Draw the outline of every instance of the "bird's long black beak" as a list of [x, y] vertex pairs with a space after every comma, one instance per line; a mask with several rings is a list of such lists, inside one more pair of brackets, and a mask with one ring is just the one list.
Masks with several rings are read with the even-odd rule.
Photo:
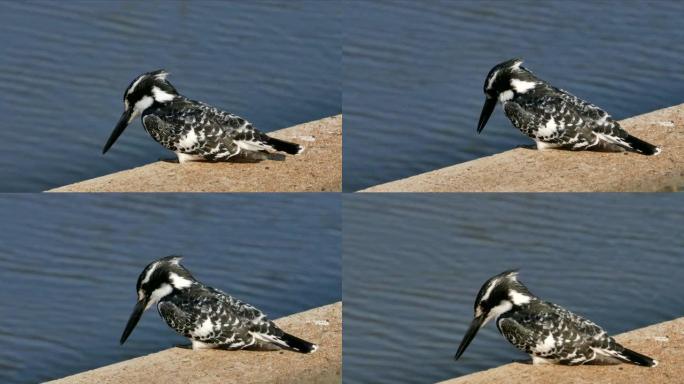
[[487, 97], [480, 116], [477, 131], [478, 134], [483, 130], [496, 105], [496, 99], [494, 98]]
[[118, 122], [109, 137], [103, 149], [102, 153], [105, 154], [110, 148], [127, 127], [133, 110], [126, 110], [121, 116]]
[[454, 357], [456, 361], [459, 359], [471, 342], [475, 336], [482, 325], [485, 319], [485, 313], [480, 316], [474, 318], [469, 327]]
[[123, 333], [120, 339], [121, 346], [127, 339], [139, 321], [142, 315], [146, 308], [147, 304], [147, 300], [143, 300], [137, 302], [129, 319], [127, 323]]

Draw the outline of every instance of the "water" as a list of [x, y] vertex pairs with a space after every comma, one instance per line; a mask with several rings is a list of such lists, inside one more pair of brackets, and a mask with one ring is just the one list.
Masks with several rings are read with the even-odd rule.
[[179, 1], [0, 1], [0, 114], [0, 192], [40, 191], [174, 156], [145, 133], [138, 118], [104, 157], [101, 149], [123, 110], [122, 95], [129, 83], [140, 73], [162, 68], [171, 72], [169, 79], [181, 93], [245, 117], [264, 132], [341, 113], [341, 4], [337, 1], [223, 1], [219, 2]]
[[473, 302], [480, 287], [490, 277], [510, 268], [521, 268], [520, 279], [537, 295], [587, 317], [614, 334], [681, 317], [684, 308], [682, 250], [681, 222], [684, 218], [684, 205], [679, 196], [663, 195], [565, 195], [406, 195], [345, 197], [343, 202], [344, 302], [344, 377], [346, 383], [430, 383], [527, 358], [501, 337], [493, 323], [483, 328], [458, 362], [453, 357], [473, 315]]
[[344, 191], [352, 191], [532, 143], [509, 123], [499, 106], [481, 136], [475, 132], [484, 97], [482, 89], [485, 76], [495, 64], [513, 57], [525, 57], [526, 66], [542, 78], [602, 107], [619, 119], [684, 102], [684, 55], [680, 47], [684, 37], [681, 21], [684, 3], [672, 1], [641, 2], [633, 1], [518, 1], [511, 3], [500, 1], [347, 1], [343, 25], [345, 30], [343, 98], [345, 116]]
[[190, 199], [183, 195], [134, 195], [80, 195], [60, 196], [44, 195], [0, 196], [0, 279], [2, 286], [0, 293], [0, 383], [32, 383], [60, 377], [187, 343], [164, 323], [153, 308], [147, 312], [124, 346], [119, 346], [118, 341], [136, 300], [135, 283], [144, 266], [154, 259], [171, 254], [185, 255], [183, 263], [200, 281], [223, 290], [256, 306], [275, 318], [341, 300], [340, 217], [340, 199], [321, 195], [311, 196], [271, 195], [266, 199], [245, 195], [197, 195]]

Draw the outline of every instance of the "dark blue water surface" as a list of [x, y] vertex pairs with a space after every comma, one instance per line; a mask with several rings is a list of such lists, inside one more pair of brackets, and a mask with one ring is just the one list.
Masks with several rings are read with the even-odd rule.
[[0, 1], [0, 156], [0, 191], [11, 192], [39, 191], [174, 156], [146, 134], [138, 120], [134, 122], [104, 157], [100, 151], [123, 110], [122, 96], [126, 87], [139, 74], [160, 68], [171, 71], [169, 79], [182, 94], [240, 115], [265, 132], [341, 113], [341, 2], [333, 1], [70, 1]]
[[491, 323], [482, 329], [458, 362], [453, 357], [473, 315], [473, 301], [482, 284], [491, 276], [512, 268], [520, 268], [520, 279], [535, 294], [593, 320], [613, 334], [684, 316], [684, 275], [682, 227], [684, 223], [684, 203], [680, 196], [591, 194], [559, 195], [491, 195], [487, 194], [405, 195], [345, 196], [343, 204], [344, 300], [344, 383], [430, 383], [528, 358], [507, 342]]
[[0, 383], [32, 383], [56, 378], [187, 343], [164, 323], [154, 309], [147, 311], [127, 342], [120, 347], [118, 341], [136, 300], [135, 283], [142, 269], [152, 260], [171, 254], [184, 254], [183, 264], [201, 281], [253, 304], [274, 318], [341, 300], [340, 217], [340, 198], [319, 195], [301, 196], [271, 195], [266, 199], [243, 195], [194, 195], [163, 195], [80, 195], [60, 196], [46, 195], [0, 196], [0, 314]]
[[475, 131], [484, 97], [482, 88], [486, 74], [495, 64], [514, 57], [526, 58], [525, 66], [542, 78], [602, 107], [619, 119], [684, 102], [684, 52], [681, 48], [684, 32], [681, 23], [684, 12], [683, 1], [409, 1], [346, 1], [343, 27], [345, 31], [343, 97], [345, 117], [344, 166], [344, 190], [351, 191], [503, 151], [532, 142], [511, 125], [498, 107], [482, 134], [478, 136]]

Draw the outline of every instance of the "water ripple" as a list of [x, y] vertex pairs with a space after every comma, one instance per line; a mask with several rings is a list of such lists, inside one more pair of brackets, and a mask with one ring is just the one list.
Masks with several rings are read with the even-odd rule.
[[677, 225], [684, 217], [684, 209], [677, 196], [669, 195], [614, 195], [608, 194], [544, 195], [468, 194], [452, 195], [359, 195], [344, 201], [344, 278], [345, 322], [344, 375], [347, 382], [406, 382], [408, 378], [421, 378], [420, 382], [433, 382], [492, 367], [525, 357], [504, 341], [492, 324], [482, 330], [462, 359], [455, 363], [452, 357], [472, 317], [474, 296], [486, 279], [506, 269], [520, 268], [522, 281], [540, 297], [560, 304], [599, 323], [613, 334], [681, 316], [684, 298], [675, 293], [683, 290], [681, 255], [684, 244]]
[[307, 197], [272, 195], [267, 200], [247, 195], [198, 195], [191, 199], [183, 195], [167, 194], [156, 196], [146, 194], [53, 196], [49, 195], [0, 195], [0, 231], [3, 235], [0, 244], [0, 280], [4, 281], [0, 295], [0, 306], [8, 316], [0, 316], [0, 341], [5, 347], [0, 353], [0, 383], [44, 381], [149, 353], [186, 342], [168, 329], [153, 311], [146, 313], [126, 348], [118, 348], [117, 341], [135, 301], [135, 280], [143, 267], [153, 259], [170, 254], [185, 255], [184, 264], [203, 282], [226, 291], [263, 309], [274, 318], [332, 302], [341, 299], [340, 222], [339, 200], [334, 196]]
[[[512, 57], [525, 57], [527, 66], [541, 77], [604, 108], [617, 118], [623, 118], [678, 104], [683, 102], [684, 56], [677, 48], [684, 37], [676, 16], [684, 12], [684, 4], [676, 2], [658, 2], [656, 7], [650, 3], [630, 2], [571, 3], [556, 1], [547, 3], [542, 7], [535, 1], [516, 2], [515, 6], [502, 7], [499, 1], [458, 2], [448, 1], [415, 2], [405, 1], [350, 1], [345, 18], [345, 71], [344, 80], [345, 136], [344, 189], [351, 191], [503, 151], [528, 142], [505, 118], [499, 107], [482, 135], [476, 135], [475, 128], [483, 100], [482, 81], [493, 64]], [[604, 17], [609, 14], [612, 22], [606, 24]]]
[[3, 3], [0, 15], [0, 33], [3, 37], [3, 53], [0, 57], [0, 111], [5, 117], [0, 128], [0, 175], [3, 192], [39, 191], [173, 156], [148, 137], [137, 120], [105, 158], [99, 151], [122, 111], [122, 93], [133, 77], [145, 71], [164, 67], [172, 72], [171, 80], [184, 95], [210, 103], [246, 117], [265, 132], [340, 113], [341, 33], [340, 3], [302, 1], [291, 4], [267, 2], [152, 2], [29, 1]]

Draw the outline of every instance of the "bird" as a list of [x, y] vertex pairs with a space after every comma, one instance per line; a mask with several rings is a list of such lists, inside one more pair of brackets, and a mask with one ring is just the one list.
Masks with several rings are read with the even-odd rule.
[[478, 134], [483, 130], [498, 101], [502, 104], [505, 114], [514, 126], [535, 141], [538, 150], [553, 148], [572, 150], [587, 150], [609, 152], [633, 152], [645, 155], [656, 155], [662, 151], [658, 147], [630, 135], [606, 112], [600, 108], [544, 81], [522, 66], [523, 59], [512, 59], [496, 65], [489, 72], [484, 83], [485, 102], [481, 112], [477, 128]]
[[152, 138], [167, 149], [176, 153], [179, 163], [191, 161], [224, 161], [241, 153], [250, 154], [265, 152], [283, 152], [293, 155], [301, 153], [304, 149], [300, 145], [270, 137], [254, 128], [251, 123], [240, 117], [201, 102], [189, 99], [179, 94], [167, 79], [169, 73], [162, 69], [144, 73], [135, 78], [126, 89], [123, 96], [124, 111], [105, 144], [102, 153], [106, 153], [126, 128], [137, 116], [141, 116], [143, 127]]
[[500, 333], [515, 347], [531, 356], [533, 364], [553, 364], [568, 365], [599, 364], [603, 365], [625, 363], [649, 367], [657, 366], [657, 361], [651, 358], [624, 347], [617, 342], [596, 324], [558, 305], [541, 300], [530, 292], [517, 278], [518, 274], [517, 270], [510, 270], [495, 276], [486, 281], [477, 295], [474, 306], [475, 315], [455, 355], [455, 360], [459, 359], [475, 336], [479, 329], [493, 318]]
[[155, 260], [146, 266], [138, 278], [136, 286], [138, 298], [137, 302], [120, 339], [122, 346], [137, 324], [145, 310], [156, 304], [160, 316], [174, 330], [191, 341], [193, 350], [218, 348], [232, 350], [250, 348], [272, 349], [277, 348], [302, 353], [314, 353], [318, 347], [314, 344], [287, 333], [267, 318], [263, 312], [251, 305], [234, 298], [219, 290], [205, 285], [196, 280], [187, 269], [180, 264], [182, 257], [173, 255]]

